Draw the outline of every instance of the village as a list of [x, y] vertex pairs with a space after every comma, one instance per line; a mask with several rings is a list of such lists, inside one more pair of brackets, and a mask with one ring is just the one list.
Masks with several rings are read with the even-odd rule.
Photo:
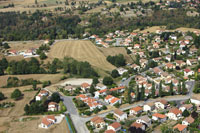
[[[63, 102], [67, 108], [72, 108], [71, 105], [75, 109], [67, 112], [72, 115], [72, 120], [76, 127], [80, 125], [77, 120], [73, 116], [74, 112], [77, 112], [76, 116], [84, 120], [88, 131], [95, 132], [104, 132], [108, 133], [132, 131], [145, 132], [151, 132], [156, 130], [186, 132], [190, 131], [199, 120], [198, 113], [200, 110], [200, 100], [195, 96], [194, 91], [196, 87], [195, 82], [198, 82], [200, 73], [199, 65], [198, 61], [200, 60], [199, 54], [199, 50], [193, 45], [194, 41], [192, 34], [199, 36], [199, 32], [195, 31], [193, 33], [177, 31], [171, 32], [167, 31], [157, 30], [156, 33], [131, 33], [120, 31], [106, 35], [106, 39], [102, 39], [93, 34], [90, 38], [97, 46], [101, 45], [106, 48], [111, 47], [126, 47], [130, 55], [133, 55], [133, 64], [127, 64], [124, 66], [116, 69], [121, 80], [118, 85], [105, 85], [104, 79], [96, 81], [89, 79], [78, 79], [57, 85], [59, 93], [74, 103], [70, 104], [64, 100]], [[42, 120], [41, 127], [47, 128], [55, 122], [51, 120], [51, 116], [47, 116]], [[46, 91], [41, 91], [36, 97], [36, 101], [41, 101], [43, 97], [49, 96], [48, 88], [47, 86]], [[48, 105], [48, 111], [58, 111], [59, 107], [58, 103], [50, 102]], [[91, 87], [95, 90], [91, 93]]]

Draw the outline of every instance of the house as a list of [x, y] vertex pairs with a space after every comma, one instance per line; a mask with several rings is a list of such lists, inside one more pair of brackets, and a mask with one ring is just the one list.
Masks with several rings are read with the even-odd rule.
[[135, 122], [131, 124], [131, 127], [135, 127], [137, 130], [139, 128], [143, 130], [144, 132], [145, 128], [145, 125], [144, 125], [140, 123]]
[[187, 65], [190, 66], [195, 64], [199, 61], [196, 59], [187, 59], [186, 62]]
[[111, 99], [110, 104], [111, 105], [113, 106], [118, 103], [121, 104], [121, 99], [114, 97], [115, 98]]
[[110, 129], [111, 130], [107, 130], [103, 133], [117, 133], [115, 131]]
[[81, 94], [77, 96], [76, 95], [76, 99], [78, 99], [82, 100], [82, 101], [87, 99], [89, 97], [85, 96], [87, 95]]
[[48, 105], [48, 111], [54, 111], [52, 112], [58, 111], [58, 104], [55, 102], [50, 102]]
[[36, 100], [37, 101], [41, 101], [43, 98], [44, 97], [48, 96], [49, 93], [47, 92], [49, 91], [43, 90], [42, 89], [36, 97], [35, 96]]
[[148, 127], [151, 125], [151, 119], [146, 115], [144, 116], [142, 116], [136, 120], [137, 123], [141, 123]]
[[81, 89], [85, 92], [87, 92], [90, 87], [90, 84], [86, 83], [82, 83], [81, 85]]
[[164, 58], [169, 62], [171, 61], [171, 55], [168, 55]]
[[71, 91], [76, 90], [76, 88], [70, 85], [69, 85], [64, 88], [66, 91], [73, 92]]
[[140, 64], [142, 68], [146, 67], [146, 66], [148, 62], [146, 59], [140, 59]]
[[140, 67], [140, 66], [136, 64], [132, 64], [134, 65], [131, 65], [131, 69], [132, 68], [137, 71], [139, 71]]
[[174, 35], [170, 35], [169, 38], [173, 40], [177, 40], [177, 36]]
[[156, 102], [155, 103], [155, 107], [158, 108], [165, 109], [167, 107], [168, 103], [166, 100], [162, 99]]
[[126, 72], [128, 72], [128, 70], [123, 68], [118, 68], [117, 70], [120, 75], [122, 75]]
[[131, 92], [130, 94], [132, 99], [135, 99], [135, 93]]
[[135, 107], [131, 109], [130, 109], [129, 113], [130, 115], [134, 115], [135, 114], [136, 115], [140, 113], [142, 113], [143, 110], [142, 107], [138, 106], [136, 107]]
[[162, 71], [160, 68], [156, 67], [154, 68], [153, 69], [154, 73], [158, 75], [159, 75], [163, 72]]
[[118, 87], [109, 89], [110, 92], [115, 91], [116, 92], [120, 92], [121, 93], [125, 91], [125, 86], [120, 86]]
[[166, 63], [165, 66], [166, 69], [174, 69], [176, 67], [171, 63]]
[[100, 129], [105, 127], [106, 124], [103, 118], [98, 116], [93, 117], [90, 121], [90, 124], [96, 128], [100, 128]]
[[191, 124], [195, 121], [194, 118], [193, 119], [190, 115], [189, 117], [187, 117], [182, 121], [182, 125], [187, 125], [187, 126]]
[[181, 60], [177, 60], [175, 61], [176, 65], [176, 66], [180, 67], [180, 68], [186, 65], [187, 64], [183, 61]]
[[139, 44], [135, 44], [134, 47], [134, 49], [139, 49], [140, 47], [140, 45]]
[[104, 90], [96, 91], [95, 94], [95, 98], [99, 98], [99, 96], [105, 96], [107, 93], [107, 89], [102, 89]]
[[123, 120], [127, 119], [127, 113], [124, 112], [119, 109], [115, 109], [117, 110], [114, 110], [114, 115], [117, 119], [119, 121], [125, 121]]
[[104, 100], [105, 100], [105, 102], [109, 104], [110, 102], [110, 101], [115, 97], [111, 95], [107, 95]]
[[99, 90], [103, 90], [107, 88], [108, 87], [100, 83], [99, 83], [94, 87]]
[[187, 68], [185, 69], [184, 70], [184, 76], [190, 76], [194, 75], [194, 71], [191, 70]]
[[117, 122], [115, 122], [113, 123], [109, 125], [108, 124], [107, 130], [112, 130], [116, 132], [120, 130], [121, 130], [121, 124]]
[[43, 118], [42, 119], [41, 126], [40, 124], [41, 128], [46, 128], [47, 129], [48, 128], [56, 122], [56, 120], [55, 116], [51, 115], [49, 115]]
[[153, 102], [150, 102], [148, 103], [143, 106], [143, 110], [144, 112], [153, 111], [155, 108], [155, 106]]
[[153, 48], [154, 48], [158, 49], [159, 47], [159, 43], [155, 42], [154, 44], [153, 42]]
[[179, 109], [180, 110], [183, 112], [185, 110], [192, 111], [193, 109], [193, 105], [191, 104], [186, 104], [182, 105]]
[[167, 120], [167, 116], [163, 114], [157, 113], [156, 113], [152, 115], [152, 119], [155, 121], [159, 121], [158, 122], [162, 123]]
[[182, 111], [181, 111], [177, 108], [171, 108], [167, 114], [168, 118], [172, 120], [177, 120], [181, 118], [182, 116]]
[[175, 130], [177, 129], [179, 132], [183, 133], [187, 133], [187, 125], [178, 124], [172, 128]]

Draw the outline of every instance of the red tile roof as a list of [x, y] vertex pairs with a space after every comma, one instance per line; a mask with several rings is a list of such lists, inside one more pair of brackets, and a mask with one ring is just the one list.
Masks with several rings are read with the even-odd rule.
[[115, 129], [119, 129], [117, 128], [121, 127], [121, 124], [117, 122], [115, 122], [109, 125], [110, 126], [111, 126]]
[[138, 112], [142, 110], [143, 109], [139, 106], [133, 108], [130, 110], [135, 110], [133, 111]]
[[111, 88], [110, 91], [114, 91], [126, 88], [123, 86], [119, 86], [121, 87]]
[[186, 125], [178, 124], [177, 125], [172, 128], [175, 129], [179, 129], [177, 130], [182, 131], [186, 128], [188, 127]]
[[168, 116], [158, 113], [154, 113], [156, 114], [151, 115], [162, 119], [167, 117]]

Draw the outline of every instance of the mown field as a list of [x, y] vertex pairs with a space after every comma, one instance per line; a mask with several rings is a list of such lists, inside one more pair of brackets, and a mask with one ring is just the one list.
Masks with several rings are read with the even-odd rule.
[[89, 62], [92, 66], [108, 71], [115, 69], [115, 67], [108, 62], [107, 63], [106, 57], [103, 53], [98, 50], [96, 46], [89, 41], [84, 41], [80, 40], [76, 41], [73, 40], [69, 41], [59, 41], [57, 42], [52, 46], [50, 51], [48, 55], [49, 58], [57, 58], [62, 59], [66, 56], [67, 57], [71, 57], [77, 60], [81, 61], [85, 61]]

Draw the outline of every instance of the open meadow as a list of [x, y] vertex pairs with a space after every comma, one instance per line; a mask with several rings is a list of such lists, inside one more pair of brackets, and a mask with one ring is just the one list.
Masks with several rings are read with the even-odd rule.
[[110, 71], [116, 68], [106, 60], [106, 56], [98, 50], [96, 46], [89, 41], [85, 41], [79, 40], [80, 41], [75, 40], [71, 40], [69, 41], [59, 41], [57, 42], [52, 46], [50, 51], [48, 55], [49, 58], [57, 58], [62, 59], [66, 56], [67, 57], [71, 57], [79, 61], [86, 61], [90, 63], [91, 65], [104, 70]]

